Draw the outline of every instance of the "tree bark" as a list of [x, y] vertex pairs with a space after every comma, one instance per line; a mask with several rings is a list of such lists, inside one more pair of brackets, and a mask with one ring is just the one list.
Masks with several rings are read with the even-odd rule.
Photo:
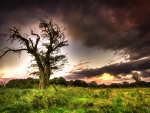
[[34, 54], [35, 58], [36, 61], [39, 69], [40, 74], [39, 77], [40, 82], [39, 80], [40, 83], [39, 84], [39, 89], [46, 89], [46, 75], [44, 71], [44, 68], [41, 62], [40, 58], [38, 54]]
[[45, 84], [47, 88], [49, 85], [49, 79], [46, 75], [45, 80]]
[[46, 86], [45, 79], [44, 75], [40, 75], [39, 81], [40, 79], [39, 88], [40, 89], [46, 89]]

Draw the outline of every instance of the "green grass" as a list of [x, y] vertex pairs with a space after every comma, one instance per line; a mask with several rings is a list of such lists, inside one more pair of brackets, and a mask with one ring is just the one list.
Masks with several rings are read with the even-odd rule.
[[45, 90], [29, 89], [17, 89], [1, 88], [0, 91], [0, 113], [150, 113], [150, 88], [138, 88], [118, 89], [93, 89], [89, 88], [71, 87], [55, 86], [58, 90], [57, 92], [54, 87], [53, 88], [52, 86]]

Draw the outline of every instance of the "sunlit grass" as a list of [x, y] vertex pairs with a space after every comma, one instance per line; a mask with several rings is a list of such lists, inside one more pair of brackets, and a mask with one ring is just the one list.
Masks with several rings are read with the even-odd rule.
[[138, 88], [118, 89], [109, 89], [111, 88], [101, 89], [84, 88], [78, 87], [70, 87], [56, 86], [57, 90], [52, 86], [49, 87], [49, 88], [45, 90], [29, 89], [9, 89], [1, 88], [0, 91], [0, 113], [150, 113], [150, 88]]

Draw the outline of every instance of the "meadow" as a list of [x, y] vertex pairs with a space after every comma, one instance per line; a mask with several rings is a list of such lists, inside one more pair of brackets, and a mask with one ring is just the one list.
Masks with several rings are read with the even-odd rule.
[[51, 86], [46, 89], [47, 90], [30, 89], [26, 89], [6, 88], [0, 88], [0, 113], [150, 113], [150, 88], [89, 88], [75, 87], [55, 86], [51, 85]]

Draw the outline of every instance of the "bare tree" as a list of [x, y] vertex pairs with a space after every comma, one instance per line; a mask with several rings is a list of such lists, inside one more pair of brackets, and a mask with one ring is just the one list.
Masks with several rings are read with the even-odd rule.
[[139, 83], [141, 80], [140, 75], [137, 73], [132, 73], [132, 77], [130, 77], [136, 81], [136, 83]]
[[40, 83], [39, 84], [39, 89], [45, 89], [48, 85], [50, 76], [52, 75], [54, 70], [57, 70], [61, 68], [64, 64], [66, 60], [66, 55], [61, 54], [61, 48], [68, 45], [67, 42], [68, 42], [65, 38], [64, 32], [60, 28], [58, 25], [53, 23], [51, 19], [48, 18], [49, 21], [48, 22], [40, 18], [39, 21], [40, 21], [39, 26], [41, 33], [40, 35], [36, 33], [34, 33], [31, 29], [31, 35], [36, 37], [36, 39], [35, 41], [30, 38], [29, 35], [26, 34], [22, 35], [20, 33], [20, 29], [19, 29], [15, 27], [11, 29], [8, 29], [6, 33], [2, 34], [1, 35], [1, 36], [6, 37], [13, 43], [13, 41], [17, 41], [20, 43], [21, 47], [17, 48], [18, 49], [6, 47], [4, 49], [0, 50], [0, 60], [6, 53], [11, 52], [13, 52], [19, 54], [19, 56], [22, 51], [25, 51], [33, 57], [35, 62], [30, 66], [34, 67], [38, 67], [38, 71], [35, 71], [31, 73], [39, 76]]

